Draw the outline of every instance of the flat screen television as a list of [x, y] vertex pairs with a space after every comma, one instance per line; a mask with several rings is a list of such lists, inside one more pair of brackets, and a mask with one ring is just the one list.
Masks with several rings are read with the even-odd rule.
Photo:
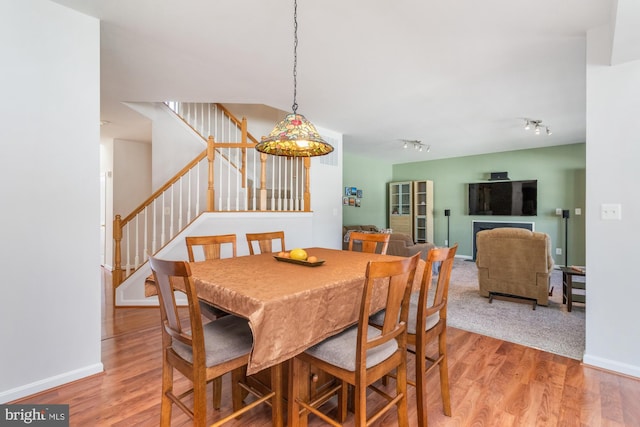
[[537, 216], [537, 180], [525, 180], [523, 181], [504, 181], [473, 183], [468, 184], [469, 205], [469, 215], [533, 216]]

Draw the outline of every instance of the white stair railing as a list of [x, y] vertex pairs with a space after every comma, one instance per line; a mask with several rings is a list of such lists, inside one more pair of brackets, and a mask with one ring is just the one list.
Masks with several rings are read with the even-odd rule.
[[[180, 117], [207, 142], [207, 149], [186, 166], [130, 214], [123, 218], [117, 214], [114, 223], [114, 266], [113, 276], [114, 290], [129, 275], [147, 261], [149, 254], [154, 254], [178, 234], [203, 211], [310, 211], [309, 176], [310, 162], [308, 158], [286, 158], [258, 153], [254, 148], [257, 141], [247, 131], [246, 120], [238, 121], [220, 104], [192, 103], [166, 103], [175, 112], [180, 112]], [[214, 132], [206, 139], [203, 132]]]

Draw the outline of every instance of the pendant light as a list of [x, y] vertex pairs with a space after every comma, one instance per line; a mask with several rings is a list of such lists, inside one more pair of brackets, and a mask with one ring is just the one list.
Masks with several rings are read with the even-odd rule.
[[263, 137], [261, 141], [255, 147], [257, 151], [268, 154], [280, 156], [295, 157], [306, 157], [326, 155], [333, 151], [333, 147], [323, 140], [313, 124], [306, 119], [303, 115], [297, 113], [298, 105], [296, 101], [297, 89], [297, 47], [298, 43], [297, 30], [297, 0], [294, 0], [294, 59], [293, 72], [294, 92], [292, 109], [293, 113], [288, 114], [282, 121], [278, 123], [267, 137]]

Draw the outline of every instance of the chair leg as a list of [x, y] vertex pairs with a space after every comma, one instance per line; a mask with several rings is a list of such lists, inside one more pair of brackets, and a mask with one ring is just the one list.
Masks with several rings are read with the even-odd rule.
[[243, 401], [245, 396], [245, 392], [243, 388], [239, 386], [239, 383], [245, 379], [246, 373], [246, 367], [242, 367], [233, 370], [231, 374], [232, 392], [232, 410], [235, 412], [243, 407]]
[[355, 408], [355, 427], [366, 427], [367, 423], [366, 398], [367, 387], [365, 383], [362, 379], [358, 379], [354, 389], [355, 400], [354, 404]]
[[216, 410], [220, 410], [221, 405], [222, 385], [222, 377], [217, 377], [212, 381], [213, 395], [213, 408]]
[[442, 359], [439, 364], [440, 375], [441, 391], [444, 413], [450, 417], [452, 413], [451, 408], [450, 392], [449, 388], [448, 367], [446, 343], [446, 327], [441, 333], [439, 337], [439, 352]]
[[397, 405], [398, 427], [408, 427], [408, 416], [407, 393], [407, 362], [406, 358], [407, 352], [403, 349], [402, 364], [397, 368], [396, 387], [396, 394], [404, 396], [398, 401]]
[[207, 402], [206, 395], [206, 388], [207, 384], [202, 376], [195, 376], [193, 386], [194, 390], [193, 397], [193, 414], [194, 412], [193, 425], [195, 427], [205, 427], [206, 425]]
[[423, 345], [421, 346], [416, 346], [415, 360], [416, 378], [416, 399], [418, 423], [418, 427], [427, 427], [427, 401], [426, 378], [426, 350]]
[[271, 390], [275, 393], [272, 399], [272, 403], [271, 407], [272, 411], [272, 425], [276, 427], [282, 427], [284, 423], [284, 418], [282, 405], [283, 399], [283, 384], [282, 380], [283, 376], [283, 369], [281, 363], [271, 367], [270, 377], [271, 381]]
[[[346, 420], [349, 407], [353, 405], [353, 399], [355, 399], [354, 391], [353, 387], [346, 382], [342, 380], [342, 384], [338, 394], [337, 417], [340, 423], [344, 423]], [[355, 408], [352, 408], [354, 411], [355, 413]]]
[[305, 374], [303, 367], [303, 362], [294, 356], [289, 362], [288, 405], [288, 427], [297, 427], [302, 424], [306, 425], [306, 418], [301, 423], [299, 412], [300, 414], [300, 406], [298, 403], [298, 399], [302, 400], [307, 396], [302, 396], [302, 391], [300, 386], [301, 378], [303, 378]]
[[162, 378], [162, 387], [161, 410], [161, 427], [170, 427], [172, 415], [172, 400], [168, 397], [168, 393], [173, 393], [173, 367], [169, 365], [167, 361], [163, 359]]

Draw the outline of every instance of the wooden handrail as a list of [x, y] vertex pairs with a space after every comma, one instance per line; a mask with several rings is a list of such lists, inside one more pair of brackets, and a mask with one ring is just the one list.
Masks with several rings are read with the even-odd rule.
[[121, 225], [123, 226], [134, 218], [140, 213], [158, 197], [165, 191], [178, 181], [186, 173], [207, 156], [207, 150], [206, 149], [184, 167], [172, 178], [157, 190], [148, 198], [123, 219]]
[[[215, 103], [216, 107], [221, 109], [230, 120], [239, 127], [242, 127], [242, 123], [235, 118], [235, 116], [225, 107], [221, 104], [217, 103]], [[258, 140], [251, 135], [251, 134], [247, 132], [247, 138], [252, 141], [253, 141], [254, 145], [258, 143]], [[243, 118], [243, 122], [247, 120]], [[244, 138], [243, 141], [245, 140]]]

